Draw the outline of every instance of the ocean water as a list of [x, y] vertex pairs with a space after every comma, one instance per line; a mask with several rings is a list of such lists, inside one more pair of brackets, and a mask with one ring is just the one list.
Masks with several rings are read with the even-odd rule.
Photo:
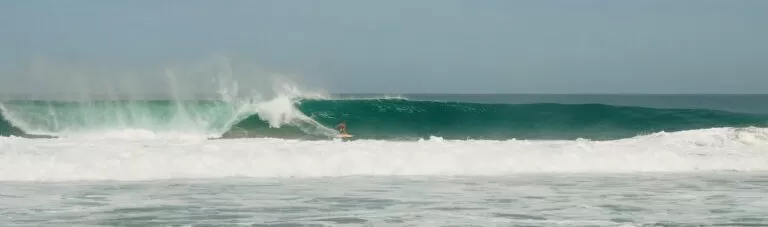
[[[768, 226], [768, 171], [768, 95], [390, 95], [358, 94], [315, 96], [297, 94], [266, 98], [172, 99], [110, 99], [93, 97], [77, 100], [3, 98], [0, 107], [0, 225], [5, 226]], [[353, 139], [337, 139], [333, 127], [340, 121], [346, 121]]]

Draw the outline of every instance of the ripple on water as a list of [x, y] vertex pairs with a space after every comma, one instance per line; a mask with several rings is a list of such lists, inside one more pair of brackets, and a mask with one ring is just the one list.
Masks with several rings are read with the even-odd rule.
[[542, 217], [538, 216], [528, 215], [523, 214], [503, 213], [493, 213], [494, 217], [506, 218], [510, 219], [519, 220], [547, 220], [547, 218]]

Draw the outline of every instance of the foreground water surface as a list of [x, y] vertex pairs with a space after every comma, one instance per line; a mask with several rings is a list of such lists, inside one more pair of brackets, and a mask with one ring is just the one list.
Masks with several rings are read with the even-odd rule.
[[361, 176], [310, 178], [241, 178], [123, 182], [104, 181], [43, 183], [27, 182], [0, 182], [0, 224], [4, 226], [206, 226], [210, 225], [275, 226], [766, 226], [768, 222], [765, 213], [768, 208], [768, 173], [711, 172], [690, 174], [676, 173], [611, 174], [527, 174], [499, 177], [429, 177], [425, 176], [369, 177]]

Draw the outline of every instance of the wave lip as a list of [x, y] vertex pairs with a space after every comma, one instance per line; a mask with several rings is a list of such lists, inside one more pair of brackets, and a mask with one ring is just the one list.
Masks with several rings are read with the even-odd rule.
[[437, 138], [419, 141], [396, 141], [362, 140], [348, 142], [338, 141], [312, 141], [273, 139], [191, 140], [176, 140], [160, 139], [131, 141], [119, 139], [106, 139], [70, 138], [46, 140], [0, 137], [0, 181], [54, 181], [109, 180], [127, 181], [193, 178], [252, 177], [280, 178], [285, 177], [332, 177], [362, 175], [366, 176], [498, 176], [537, 173], [617, 173], [662, 172], [741, 171], [768, 171], [768, 128], [716, 128], [669, 133], [660, 133], [613, 141], [566, 140], [558, 141], [526, 141], [448, 140]]

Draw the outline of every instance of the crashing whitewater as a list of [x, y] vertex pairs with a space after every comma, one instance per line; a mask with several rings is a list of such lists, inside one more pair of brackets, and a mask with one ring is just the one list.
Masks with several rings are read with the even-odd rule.
[[285, 177], [398, 176], [498, 176], [534, 173], [623, 173], [646, 172], [755, 171], [768, 171], [768, 130], [760, 128], [716, 128], [710, 129], [654, 134], [610, 141], [569, 140], [557, 141], [536, 141], [514, 140], [500, 141], [478, 140], [446, 140], [439, 138], [416, 141], [393, 141], [371, 140], [343, 141], [338, 140], [314, 141], [275, 139], [246, 139], [210, 140], [195, 138], [158, 138], [151, 134], [129, 131], [96, 137], [41, 139], [31, 139], [12, 137], [0, 137], [0, 181], [70, 181], [93, 180], [139, 181], [144, 180], [244, 177], [280, 178]]

